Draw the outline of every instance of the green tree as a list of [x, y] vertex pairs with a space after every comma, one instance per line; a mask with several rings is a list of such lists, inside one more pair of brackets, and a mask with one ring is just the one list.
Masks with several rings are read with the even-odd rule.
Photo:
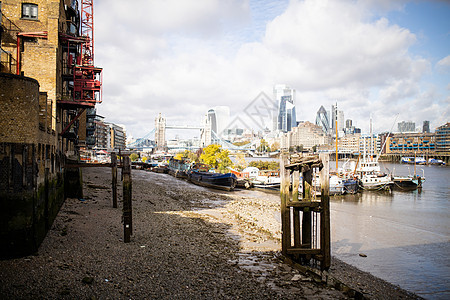
[[221, 146], [216, 144], [212, 144], [203, 149], [203, 153], [200, 156], [200, 161], [220, 171], [225, 171], [228, 167], [232, 165], [232, 161], [229, 157], [229, 153], [228, 150], [221, 149]]
[[315, 153], [317, 149], [317, 145], [314, 145], [312, 148], [313, 153]]
[[144, 163], [149, 159], [146, 157], [142, 157], [142, 159], [141, 159]]
[[136, 161], [139, 157], [140, 156], [136, 153], [132, 153], [130, 156], [131, 161]]

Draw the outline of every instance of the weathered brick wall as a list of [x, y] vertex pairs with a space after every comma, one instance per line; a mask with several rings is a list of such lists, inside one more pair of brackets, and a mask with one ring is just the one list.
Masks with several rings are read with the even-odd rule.
[[10, 74], [0, 73], [0, 129], [0, 142], [19, 143], [38, 143], [39, 113], [39, 85], [36, 80], [29, 78]]
[[[27, 2], [18, 1], [5, 1], [2, 5], [2, 11], [4, 15], [20, 29], [20, 32], [47, 32], [47, 38], [36, 38], [22, 37], [23, 45], [23, 52], [21, 52], [21, 70], [24, 76], [30, 77], [39, 81], [41, 92], [47, 92], [48, 98], [53, 102], [52, 111], [53, 116], [51, 125], [53, 130], [56, 130], [56, 102], [61, 96], [61, 88], [62, 84], [59, 45], [59, 31], [65, 29], [65, 17], [63, 1], [57, 0], [35, 0]], [[38, 20], [22, 19], [22, 3], [32, 3], [38, 5]], [[11, 43], [10, 47], [2, 45], [17, 58], [17, 51], [15, 45]]]

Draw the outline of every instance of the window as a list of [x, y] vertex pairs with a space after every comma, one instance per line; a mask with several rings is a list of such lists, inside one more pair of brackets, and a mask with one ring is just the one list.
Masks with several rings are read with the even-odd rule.
[[23, 4], [22, 5], [22, 18], [29, 19], [38, 19], [38, 5], [34, 4], [25, 3]]

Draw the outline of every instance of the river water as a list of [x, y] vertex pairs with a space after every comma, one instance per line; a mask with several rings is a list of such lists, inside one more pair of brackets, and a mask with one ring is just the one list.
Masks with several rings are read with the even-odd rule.
[[[450, 166], [417, 166], [416, 171], [418, 175], [425, 175], [426, 180], [421, 191], [366, 192], [358, 194], [332, 197], [330, 206], [331, 224], [332, 254], [343, 261], [385, 280], [428, 299], [450, 299]], [[394, 171], [395, 175], [408, 175], [414, 173], [414, 166], [381, 162], [381, 168], [386, 172]], [[269, 198], [279, 197], [278, 193], [268, 193], [263, 196]], [[334, 162], [329, 163], [333, 170]], [[364, 253], [367, 257], [359, 256]]]
[[[416, 171], [420, 175], [424, 171], [426, 181], [421, 192], [417, 190], [408, 192], [395, 191], [391, 193], [379, 192], [368, 192], [331, 198], [332, 244], [332, 255], [346, 262], [385, 280], [428, 299], [450, 299], [450, 221], [449, 217], [450, 207], [450, 168], [437, 166], [418, 166]], [[381, 163], [382, 169], [393, 171], [398, 175], [407, 175], [414, 172], [414, 166], [388, 163]], [[362, 257], [358, 254], [364, 254], [368, 257]]]

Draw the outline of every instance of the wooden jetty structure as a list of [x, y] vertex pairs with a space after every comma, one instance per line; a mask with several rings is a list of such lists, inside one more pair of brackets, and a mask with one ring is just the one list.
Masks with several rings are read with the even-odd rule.
[[[280, 159], [281, 185], [280, 189], [281, 205], [282, 237], [282, 254], [296, 262], [303, 264], [308, 264], [312, 261], [320, 263], [320, 269], [323, 271], [328, 270], [331, 264], [330, 223], [329, 192], [329, 154], [301, 156], [290, 156], [287, 152], [282, 152]], [[320, 172], [320, 180], [321, 188], [320, 199], [318, 197], [313, 197], [313, 174], [315, 171]], [[301, 185], [302, 192], [298, 191]], [[299, 184], [302, 177], [302, 185]]]

